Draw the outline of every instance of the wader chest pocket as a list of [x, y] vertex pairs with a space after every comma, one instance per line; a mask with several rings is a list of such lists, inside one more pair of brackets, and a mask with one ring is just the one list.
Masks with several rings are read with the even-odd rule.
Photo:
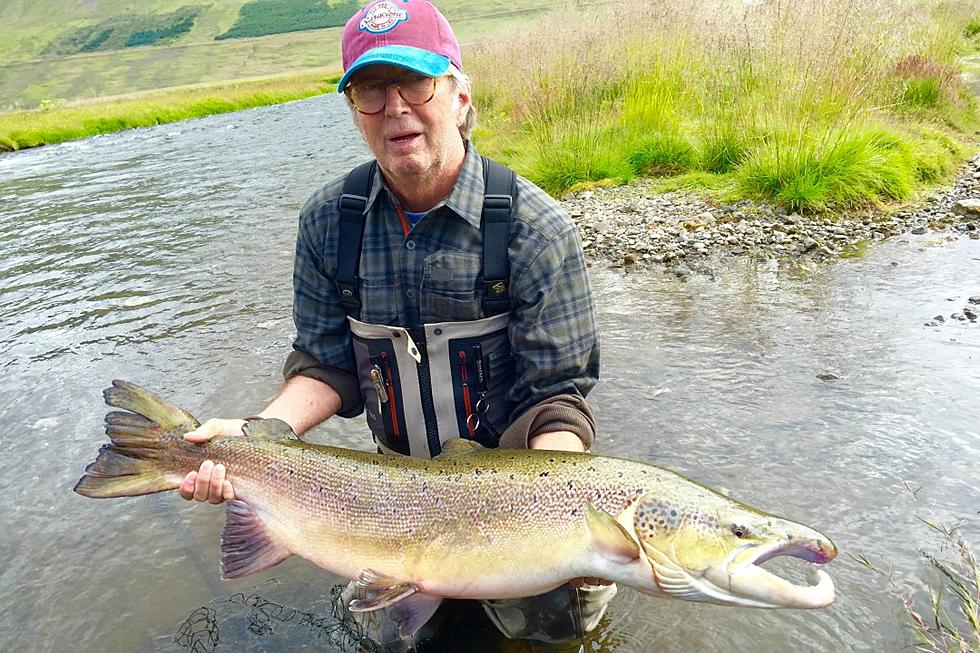
[[369, 363], [368, 374], [360, 376], [360, 383], [368, 424], [372, 432], [379, 436], [384, 446], [392, 450], [406, 455], [410, 454], [410, 448], [405, 421], [401, 384], [393, 347], [390, 342], [381, 340], [371, 340], [353, 336], [355, 350], [359, 350]]
[[[513, 364], [506, 338], [506, 331], [496, 337], [479, 337], [451, 340], [449, 344], [452, 367], [453, 390], [455, 402], [457, 426], [462, 437], [475, 440], [488, 447], [495, 447], [507, 423], [512, 406], [506, 397], [513, 374]], [[498, 348], [488, 354], [484, 349], [495, 344]], [[510, 370], [509, 378], [503, 373]]]

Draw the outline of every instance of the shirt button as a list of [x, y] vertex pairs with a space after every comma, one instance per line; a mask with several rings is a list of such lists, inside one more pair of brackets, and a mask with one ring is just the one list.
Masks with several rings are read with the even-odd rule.
[[416, 242], [413, 240], [407, 240], [405, 244], [406, 248], [410, 250], [414, 250], [416, 247]]
[[413, 298], [415, 297], [415, 293], [414, 289], [410, 289], [406, 291], [406, 296], [409, 298]]

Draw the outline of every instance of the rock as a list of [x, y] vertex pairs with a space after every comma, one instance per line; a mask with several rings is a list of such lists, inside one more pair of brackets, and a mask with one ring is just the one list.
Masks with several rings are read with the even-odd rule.
[[968, 299], [969, 303], [977, 305], [980, 305], [980, 296], [973, 296]]
[[912, 229], [911, 233], [915, 235], [921, 235], [926, 233], [927, 231], [926, 227], [922, 225], [919, 225]]
[[976, 321], [978, 317], [978, 313], [969, 308], [964, 308], [962, 312], [964, 316], [965, 316], [972, 321]]
[[933, 318], [934, 321], [942, 323], [945, 322], [945, 318], [941, 315], [938, 315]]
[[834, 373], [827, 371], [822, 371], [817, 374], [816, 377], [821, 380], [826, 381], [838, 380], [842, 377]]
[[953, 204], [952, 211], [965, 219], [974, 220], [980, 219], [980, 199], [963, 199], [965, 200], [960, 200]]
[[924, 322], [924, 326], [931, 327], [939, 327], [941, 323], [934, 321], [929, 321], [925, 323]]

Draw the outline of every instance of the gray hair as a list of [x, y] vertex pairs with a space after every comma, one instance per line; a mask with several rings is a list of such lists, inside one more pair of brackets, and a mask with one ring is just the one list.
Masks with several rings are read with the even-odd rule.
[[[472, 80], [454, 65], [450, 64], [448, 75], [452, 80], [454, 87], [454, 91], [465, 93], [471, 100], [468, 110], [463, 122], [459, 128], [460, 134], [464, 141], [469, 141], [475, 128], [477, 121], [477, 112], [472, 102]], [[352, 114], [353, 122], [360, 132], [361, 127], [357, 120], [357, 115], [356, 110], [348, 94], [344, 92], [345, 99]]]
[[469, 141], [475, 128], [477, 121], [477, 112], [472, 100], [472, 80], [455, 66], [450, 64], [449, 75], [453, 82], [455, 91], [465, 93], [471, 100], [467, 113], [462, 124], [459, 129], [461, 135], [464, 141]]

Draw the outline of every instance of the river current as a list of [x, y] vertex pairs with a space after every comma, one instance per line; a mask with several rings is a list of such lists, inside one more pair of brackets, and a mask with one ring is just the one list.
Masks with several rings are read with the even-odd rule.
[[[173, 494], [95, 502], [70, 491], [103, 442], [101, 390], [115, 377], [145, 385], [202, 417], [253, 414], [276, 392], [293, 332], [290, 316], [292, 259], [298, 209], [313, 189], [368, 157], [339, 98], [333, 96], [93, 138], [0, 156], [0, 560], [0, 641], [6, 651], [79, 651], [350, 650], [332, 628], [329, 594], [339, 580], [296, 558], [254, 577], [226, 583], [218, 578], [220, 509], [183, 503]], [[652, 272], [625, 274], [595, 265], [592, 271], [602, 333], [602, 380], [592, 395], [599, 431], [596, 452], [645, 460], [685, 474], [760, 508], [806, 523], [831, 536], [842, 554], [826, 567], [837, 585], [838, 601], [821, 611], [758, 611], [653, 599], [622, 588], [587, 651], [901, 651], [912, 638], [905, 626], [900, 593], [911, 592], [924, 610], [925, 586], [936, 578], [921, 550], [941, 555], [938, 537], [916, 517], [946, 524], [968, 518], [960, 533], [976, 547], [980, 543], [978, 473], [980, 458], [980, 325], [948, 319], [980, 293], [980, 242], [928, 233], [872, 245], [861, 258], [833, 260], [806, 271], [740, 260], [719, 263], [716, 274], [681, 281]], [[332, 420], [315, 431], [320, 441], [364, 449], [371, 445], [360, 419]], [[492, 630], [462, 631], [455, 650], [529, 650], [495, 641]], [[806, 564], [774, 559], [772, 568], [802, 580]], [[863, 556], [891, 575], [894, 585], [854, 560]], [[923, 325], [938, 313], [948, 320], [938, 328]]]

